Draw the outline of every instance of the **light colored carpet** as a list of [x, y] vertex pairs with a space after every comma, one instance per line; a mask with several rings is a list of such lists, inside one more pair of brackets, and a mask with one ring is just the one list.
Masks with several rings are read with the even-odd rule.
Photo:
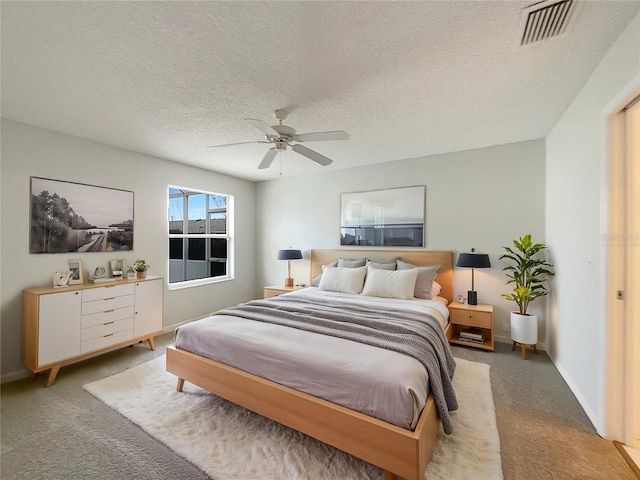
[[[187, 382], [182, 393], [176, 392], [176, 376], [165, 372], [165, 356], [153, 360], [107, 378], [85, 385], [86, 390], [139, 426], [151, 435], [216, 479], [254, 480], [259, 479], [384, 479], [384, 472], [378, 468], [331, 447], [219, 398]], [[458, 366], [454, 379], [460, 409], [452, 414], [454, 433], [448, 437], [440, 432], [426, 475], [429, 480], [444, 479], [502, 479], [500, 445], [491, 390], [488, 365], [456, 358]]]

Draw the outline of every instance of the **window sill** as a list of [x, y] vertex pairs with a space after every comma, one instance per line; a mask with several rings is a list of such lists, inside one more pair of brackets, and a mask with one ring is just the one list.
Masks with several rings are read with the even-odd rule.
[[234, 277], [230, 276], [220, 276], [218, 277], [211, 277], [173, 283], [168, 283], [168, 290], [177, 290], [194, 287], [224, 282], [234, 280]]

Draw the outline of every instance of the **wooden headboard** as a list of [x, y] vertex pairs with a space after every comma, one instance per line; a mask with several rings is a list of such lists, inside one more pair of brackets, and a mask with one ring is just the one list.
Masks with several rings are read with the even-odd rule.
[[317, 249], [311, 250], [311, 279], [322, 272], [322, 266], [333, 262], [340, 258], [356, 259], [365, 258], [380, 262], [398, 258], [408, 263], [418, 266], [440, 265], [436, 280], [442, 287], [440, 295], [450, 302], [453, 300], [453, 251], [428, 251], [398, 250], [386, 249], [382, 250], [344, 249]]

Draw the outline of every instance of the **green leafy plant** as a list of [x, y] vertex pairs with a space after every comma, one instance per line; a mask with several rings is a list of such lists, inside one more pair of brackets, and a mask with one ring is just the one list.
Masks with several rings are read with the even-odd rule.
[[150, 267], [150, 265], [146, 263], [146, 261], [142, 259], [134, 261], [133, 265], [132, 265], [136, 272], [142, 272], [147, 271]]
[[506, 253], [499, 258], [511, 261], [511, 264], [506, 266], [502, 269], [510, 279], [505, 284], [515, 284], [513, 292], [501, 295], [508, 300], [517, 303], [520, 315], [526, 315], [529, 302], [548, 293], [544, 283], [548, 276], [553, 276], [552, 265], [545, 260], [536, 255], [547, 247], [546, 245], [532, 242], [530, 233], [512, 242], [515, 248], [503, 247]]

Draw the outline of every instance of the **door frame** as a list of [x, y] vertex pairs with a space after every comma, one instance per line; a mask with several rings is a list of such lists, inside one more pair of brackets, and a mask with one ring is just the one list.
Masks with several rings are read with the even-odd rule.
[[[640, 325], [634, 325], [627, 311], [627, 303], [629, 296], [626, 267], [629, 242], [627, 223], [627, 208], [629, 185], [627, 172], [629, 159], [627, 154], [626, 117], [626, 109], [639, 100], [640, 89], [624, 101], [608, 118], [608, 223], [606, 239], [607, 255], [607, 377], [605, 420], [607, 438], [620, 441], [635, 448], [639, 448], [638, 441], [640, 434], [640, 399], [636, 398], [640, 389], [640, 371], [632, 349], [633, 339], [639, 335]], [[623, 292], [623, 299], [618, 299], [618, 292]]]

